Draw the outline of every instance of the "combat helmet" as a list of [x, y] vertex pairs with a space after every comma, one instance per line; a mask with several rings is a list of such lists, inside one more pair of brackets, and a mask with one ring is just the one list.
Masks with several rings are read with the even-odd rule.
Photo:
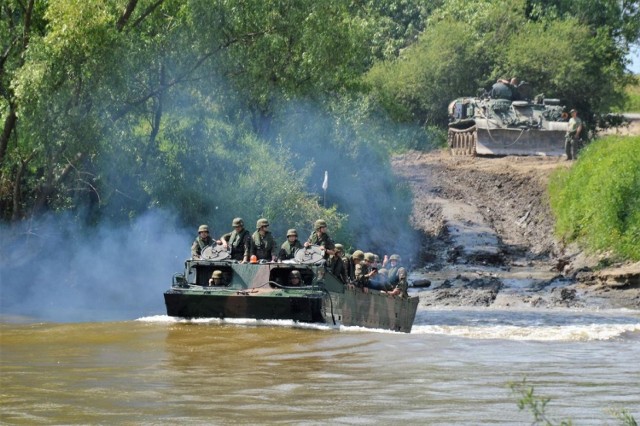
[[327, 227], [327, 224], [325, 220], [321, 219], [315, 221], [314, 227], [316, 230], [323, 227]]
[[292, 228], [287, 231], [287, 237], [292, 236], [298, 236], [297, 231], [296, 229]]
[[375, 262], [375, 255], [373, 253], [369, 252], [368, 252], [364, 254], [364, 259], [372, 263]]
[[390, 260], [396, 261], [400, 261], [400, 256], [396, 254], [392, 254], [389, 259]]
[[344, 248], [342, 244], [338, 243], [336, 243], [335, 246], [335, 250], [336, 252], [340, 252], [344, 253]]
[[233, 219], [232, 224], [233, 227], [240, 226], [244, 227], [244, 222], [242, 218], [238, 217]]
[[360, 250], [355, 250], [352, 255], [352, 258], [360, 261], [364, 259], [364, 252]]
[[200, 225], [198, 229], [198, 233], [203, 232], [209, 232], [209, 228], [208, 225], [204, 224], [202, 225]]
[[256, 229], [259, 229], [264, 226], [269, 226], [269, 223], [267, 219], [263, 218], [260, 219], [259, 218], [256, 224]]
[[289, 277], [290, 279], [294, 277], [298, 277], [296, 278], [301, 279], [301, 274], [298, 270], [294, 270], [290, 272]]
[[222, 272], [220, 270], [217, 270], [213, 271], [211, 278], [222, 278]]

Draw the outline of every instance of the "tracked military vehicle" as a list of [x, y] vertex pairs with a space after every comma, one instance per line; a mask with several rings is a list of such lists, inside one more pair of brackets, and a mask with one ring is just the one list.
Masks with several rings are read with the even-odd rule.
[[458, 98], [449, 104], [448, 111], [450, 122], [448, 128], [448, 144], [453, 155], [526, 155], [561, 156], [564, 152], [564, 137], [568, 127], [568, 117], [559, 99], [546, 99], [539, 95], [534, 101], [521, 96], [508, 97], [497, 97], [485, 92], [484, 96]]
[[[219, 247], [206, 247], [200, 259], [190, 259], [185, 262], [184, 272], [174, 274], [172, 286], [164, 295], [168, 316], [187, 318], [247, 318], [261, 320], [277, 319], [303, 322], [385, 329], [410, 333], [415, 318], [419, 297], [408, 297], [392, 296], [369, 288], [367, 292], [344, 284], [325, 268], [322, 253], [318, 245], [296, 251], [295, 260], [244, 264], [230, 259], [227, 252]], [[297, 286], [293, 286], [288, 282], [292, 271], [298, 271], [302, 282]], [[214, 271], [220, 279], [215, 285], [208, 285]]]

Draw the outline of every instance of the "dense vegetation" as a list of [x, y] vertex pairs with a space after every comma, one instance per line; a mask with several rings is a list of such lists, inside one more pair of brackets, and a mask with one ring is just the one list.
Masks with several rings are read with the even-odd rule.
[[[336, 238], [362, 246], [394, 236], [397, 245], [408, 247], [407, 225], [411, 206], [409, 190], [394, 178], [388, 159], [391, 152], [437, 145], [441, 140], [447, 102], [456, 97], [476, 92], [501, 76], [519, 75], [550, 96], [560, 97], [585, 111], [602, 112], [623, 103], [623, 90], [629, 79], [623, 60], [640, 33], [638, 3], [626, 0], [480, 0], [250, 1], [216, 0], [59, 0], [53, 1], [5, 0], [0, 5], [0, 219], [13, 224], [49, 213], [71, 212], [80, 224], [127, 223], [151, 209], [173, 210], [190, 227], [206, 221], [217, 230], [226, 230], [234, 216], [243, 216], [250, 225], [259, 217], [271, 219], [279, 236], [291, 225], [306, 230], [318, 216], [327, 219]], [[321, 185], [325, 170], [330, 173], [325, 207]]]
[[625, 102], [622, 107], [617, 109], [618, 112], [627, 112], [640, 113], [640, 75], [636, 75], [633, 83], [626, 87], [625, 92]]
[[614, 256], [640, 261], [640, 137], [616, 137], [610, 136], [593, 142], [583, 150], [578, 162], [570, 169], [557, 171], [551, 180], [550, 189], [551, 203], [557, 219], [556, 228], [558, 235], [568, 241], [577, 241], [594, 250], [611, 251]]

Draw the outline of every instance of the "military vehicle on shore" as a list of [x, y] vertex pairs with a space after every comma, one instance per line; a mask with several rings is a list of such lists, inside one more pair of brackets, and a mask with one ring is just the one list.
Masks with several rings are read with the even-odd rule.
[[453, 155], [526, 155], [560, 156], [564, 154], [564, 139], [568, 126], [568, 116], [559, 99], [548, 99], [538, 96], [533, 100], [529, 99], [524, 95], [511, 98], [492, 96], [489, 92], [477, 97], [464, 97], [456, 99], [449, 104], [448, 144]]
[[[410, 333], [415, 318], [418, 302], [418, 296], [401, 297], [389, 295], [373, 289], [364, 290], [343, 283], [326, 268], [318, 246], [314, 246], [296, 251], [295, 260], [279, 262], [241, 263], [229, 259], [226, 252], [218, 248], [207, 247], [200, 259], [190, 259], [185, 262], [184, 273], [174, 274], [172, 287], [163, 294], [168, 316], [187, 318], [246, 318], [260, 320], [272, 319], [385, 329]], [[292, 271], [299, 271], [302, 283], [298, 286], [291, 286], [288, 281]], [[214, 271], [221, 281], [219, 285], [208, 285]]]

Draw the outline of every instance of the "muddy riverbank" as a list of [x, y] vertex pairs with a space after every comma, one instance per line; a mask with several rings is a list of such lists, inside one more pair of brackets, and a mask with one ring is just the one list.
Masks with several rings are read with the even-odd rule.
[[458, 306], [616, 308], [640, 309], [640, 264], [617, 264], [602, 268], [603, 256], [587, 255], [574, 245], [567, 245], [555, 239], [553, 232], [554, 221], [546, 193], [546, 185], [551, 174], [557, 167], [571, 167], [571, 163], [555, 157], [507, 157], [495, 158], [451, 156], [448, 151], [422, 152], [413, 151], [394, 158], [393, 165], [398, 174], [409, 182], [414, 194], [412, 225], [424, 235], [421, 257], [410, 277], [415, 287], [421, 287], [421, 304], [429, 306]]

